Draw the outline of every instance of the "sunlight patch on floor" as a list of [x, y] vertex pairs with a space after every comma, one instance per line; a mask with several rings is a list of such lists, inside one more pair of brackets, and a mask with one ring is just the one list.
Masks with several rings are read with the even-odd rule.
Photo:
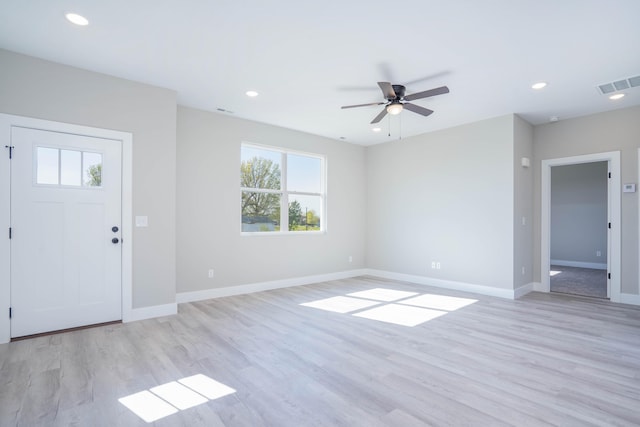
[[167, 383], [150, 389], [151, 392], [168, 402], [180, 410], [187, 409], [199, 405], [208, 401], [208, 399], [179, 383], [174, 381], [174, 382]]
[[447, 312], [396, 304], [388, 304], [378, 307], [354, 314], [354, 316], [406, 326], [412, 327], [423, 323], [446, 314]]
[[550, 276], [554, 276], [558, 274], [560, 274], [563, 272], [561, 271], [557, 271], [551, 270], [550, 272]]
[[148, 391], [143, 391], [119, 399], [120, 404], [121, 403], [138, 416], [148, 423], [156, 421], [167, 416], [178, 412], [178, 409], [168, 403], [164, 400]]
[[150, 423], [181, 411], [236, 392], [235, 390], [202, 374], [192, 376], [164, 384], [118, 399], [118, 401], [146, 422]]
[[378, 301], [373, 301], [342, 296], [338, 296], [302, 304], [301, 305], [339, 313], [347, 313], [368, 307], [378, 304]]
[[190, 388], [211, 400], [214, 400], [227, 395], [235, 393], [236, 390], [205, 375], [201, 374], [198, 374], [193, 376], [184, 378], [177, 381], [180, 383]]
[[419, 294], [416, 292], [412, 292], [402, 291], [380, 288], [377, 288], [369, 290], [351, 293], [346, 295], [353, 297], [363, 298], [372, 300], [388, 302], [395, 301], [417, 295]]
[[402, 301], [402, 304], [412, 305], [421, 307], [434, 309], [438, 310], [453, 311], [477, 302], [477, 300], [473, 299], [431, 294], [425, 294], [414, 298], [412, 298]]
[[420, 294], [416, 292], [410, 292], [381, 288], [375, 288], [368, 290], [350, 293], [345, 296], [337, 296], [300, 304], [300, 305], [343, 314], [350, 314], [357, 317], [380, 321], [405, 326], [413, 327], [469, 305], [473, 304], [478, 301], [473, 299], [433, 294]]

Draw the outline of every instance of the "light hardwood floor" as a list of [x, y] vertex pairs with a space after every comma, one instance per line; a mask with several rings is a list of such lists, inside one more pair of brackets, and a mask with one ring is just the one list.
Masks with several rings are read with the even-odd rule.
[[[192, 375], [203, 374], [237, 391], [157, 420], [153, 425], [164, 426], [464, 426], [640, 426], [640, 308], [587, 298], [534, 293], [514, 301], [365, 277], [179, 305], [177, 316], [95, 328], [0, 345], [0, 425], [51, 426], [126, 426], [149, 425], [117, 400]], [[409, 327], [300, 305], [307, 302], [378, 288], [474, 299], [478, 301], [413, 327]]]

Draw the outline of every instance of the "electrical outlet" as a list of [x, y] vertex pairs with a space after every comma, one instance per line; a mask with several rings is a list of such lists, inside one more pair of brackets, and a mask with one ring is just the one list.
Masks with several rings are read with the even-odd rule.
[[348, 257], [348, 262], [351, 263], [353, 262], [353, 257], [351, 256]]
[[526, 273], [525, 267], [523, 265], [521, 271], [522, 275], [525, 275]]
[[602, 257], [600, 256], [602, 255], [600, 250], [597, 250], [596, 252], [596, 256], [598, 257]]
[[212, 279], [213, 277], [214, 279], [214, 269], [209, 269], [208, 272], [208, 278]]
[[440, 262], [436, 262], [436, 269], [440, 269], [441, 267], [441, 266]]
[[432, 269], [435, 269], [436, 267], [436, 262], [434, 261], [432, 261], [431, 266]]

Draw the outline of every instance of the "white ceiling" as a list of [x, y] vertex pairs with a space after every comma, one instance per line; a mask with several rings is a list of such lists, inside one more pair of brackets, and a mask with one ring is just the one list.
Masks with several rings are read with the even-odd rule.
[[[533, 124], [547, 123], [552, 115], [563, 119], [640, 104], [640, 87], [627, 90], [624, 99], [614, 102], [598, 92], [596, 85], [640, 74], [640, 0], [425, 0], [369, 1], [231, 0], [0, 0], [0, 48], [175, 90], [179, 104], [216, 112], [220, 107], [235, 116], [364, 145], [368, 145], [515, 112]], [[342, 110], [342, 105], [383, 101], [377, 81], [406, 84], [408, 94], [447, 84], [452, 93], [413, 102], [436, 111], [427, 118], [407, 111], [381, 121], [382, 133], [372, 133], [370, 122], [381, 110], [381, 106]], [[88, 27], [73, 26], [63, 16], [69, 10], [83, 15], [91, 21]], [[548, 81], [548, 87], [538, 92], [529, 87], [536, 81]], [[246, 97], [245, 92], [251, 89], [261, 94], [255, 98]]]

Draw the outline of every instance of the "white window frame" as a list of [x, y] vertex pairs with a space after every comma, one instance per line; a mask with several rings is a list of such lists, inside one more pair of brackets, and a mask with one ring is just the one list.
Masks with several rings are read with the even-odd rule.
[[[240, 199], [243, 192], [255, 192], [281, 195], [280, 200], [280, 231], [242, 231], [242, 212], [240, 212], [240, 229], [241, 235], [254, 235], [263, 236], [286, 235], [314, 235], [326, 233], [327, 229], [326, 188], [327, 176], [327, 160], [325, 155], [265, 145], [246, 142], [241, 142], [240, 152], [244, 147], [275, 152], [280, 154], [281, 182], [281, 186], [280, 190], [250, 188], [251, 187], [240, 187]], [[289, 191], [287, 187], [287, 154], [318, 158], [321, 162], [321, 186], [320, 193], [293, 191]], [[306, 231], [291, 231], [288, 229], [289, 219], [289, 197], [298, 195], [320, 197], [320, 230]], [[242, 153], [240, 157], [242, 164]]]

